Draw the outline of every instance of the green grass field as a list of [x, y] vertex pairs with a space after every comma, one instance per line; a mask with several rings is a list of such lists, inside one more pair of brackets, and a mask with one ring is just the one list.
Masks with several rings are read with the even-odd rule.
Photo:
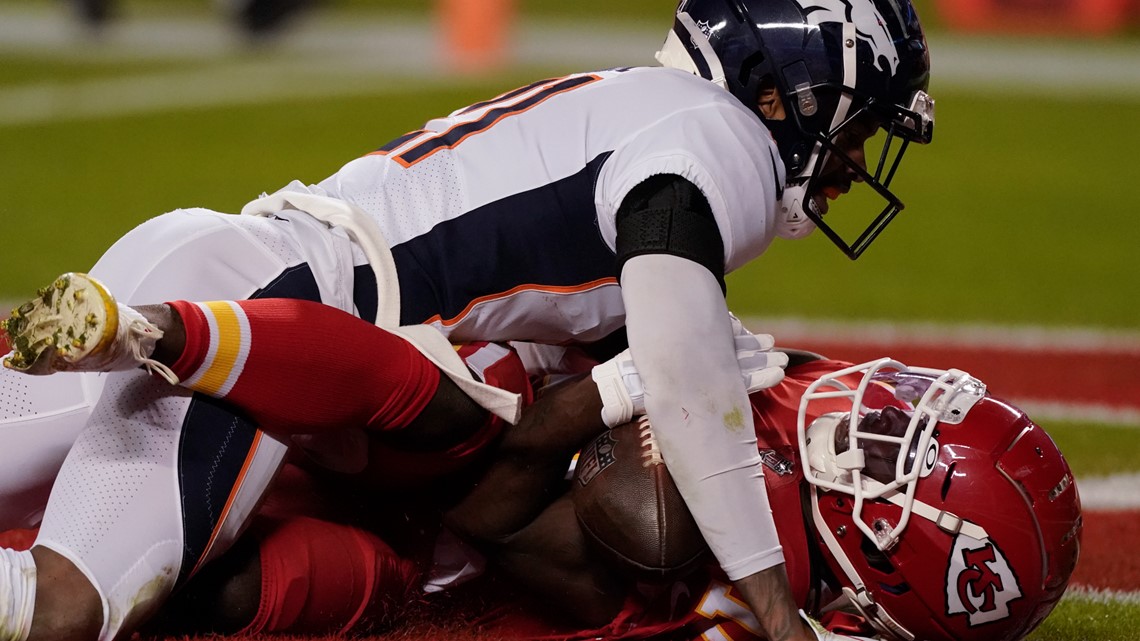
[[[738, 314], [860, 320], [921, 321], [1140, 330], [1140, 233], [1129, 197], [1138, 177], [1133, 156], [1140, 143], [1140, 101], [1134, 93], [1117, 96], [976, 90], [962, 82], [939, 82], [937, 48], [932, 92], [939, 102], [935, 144], [911, 150], [895, 187], [909, 207], [861, 260], [852, 263], [820, 236], [797, 242], [777, 241], [766, 256], [729, 277], [730, 302]], [[521, 68], [482, 78], [433, 77], [367, 78], [377, 91], [182, 109], [162, 109], [117, 115], [8, 120], [5, 111], [23, 113], [22, 89], [53, 87], [52, 109], [68, 104], [70, 92], [85, 84], [197, 70], [209, 73], [273, 57], [272, 51], [253, 51], [220, 58], [126, 60], [76, 52], [47, 54], [4, 48], [0, 45], [0, 301], [24, 297], [62, 271], [87, 269], [114, 240], [144, 219], [178, 207], [197, 206], [235, 212], [247, 201], [296, 179], [316, 183], [347, 161], [434, 117], [545, 75], [551, 69]], [[1079, 476], [1140, 470], [1140, 442], [1136, 430], [1077, 423], [1048, 425]], [[1038, 641], [1134, 640], [1140, 627], [1140, 605], [1067, 600], [1032, 638]], [[567, 3], [532, 0], [523, 3], [529, 18], [570, 20], [615, 7], [617, 21], [639, 22], [674, 5], [670, 0]], [[382, 2], [413, 13], [428, 4]], [[349, 12], [366, 0], [354, 0], [334, 5]], [[16, 6], [43, 7], [40, 0], [16, 0]], [[855, 195], [832, 211], [861, 204]]]

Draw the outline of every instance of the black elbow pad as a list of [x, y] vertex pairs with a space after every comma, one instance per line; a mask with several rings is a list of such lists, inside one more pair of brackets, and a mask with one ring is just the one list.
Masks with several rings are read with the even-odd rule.
[[661, 174], [649, 178], [632, 189], [624, 200], [616, 216], [616, 250], [619, 275], [626, 261], [636, 256], [646, 254], [670, 254], [691, 260], [709, 269], [725, 292], [723, 240], [709, 204], [703, 193], [691, 182], [677, 175]]

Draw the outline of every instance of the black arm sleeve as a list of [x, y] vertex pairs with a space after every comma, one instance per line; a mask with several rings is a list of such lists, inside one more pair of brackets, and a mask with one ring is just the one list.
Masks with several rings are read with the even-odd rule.
[[723, 240], [707, 199], [693, 183], [677, 175], [661, 174], [649, 178], [632, 189], [624, 200], [616, 216], [616, 250], [619, 274], [626, 261], [638, 255], [658, 253], [675, 255], [695, 262], [709, 269], [725, 292]]

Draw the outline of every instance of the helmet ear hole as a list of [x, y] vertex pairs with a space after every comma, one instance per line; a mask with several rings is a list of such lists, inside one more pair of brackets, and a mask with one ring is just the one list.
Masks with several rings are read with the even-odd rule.
[[955, 461], [948, 466], [946, 474], [940, 490], [940, 494], [942, 501], [946, 501], [949, 491], [951, 482], [954, 476], [954, 472], [957, 462]]
[[[748, 86], [752, 79], [753, 71], [758, 67], [764, 63], [765, 59], [763, 52], [758, 50], [745, 58], [741, 64], [737, 81], [740, 86]], [[776, 86], [775, 81], [768, 73], [759, 79], [758, 85], [760, 90], [767, 88]]]
[[862, 537], [860, 544], [860, 549], [869, 567], [870, 567], [884, 574], [894, 574], [895, 568], [884, 552], [878, 549], [872, 541], [866, 537]]

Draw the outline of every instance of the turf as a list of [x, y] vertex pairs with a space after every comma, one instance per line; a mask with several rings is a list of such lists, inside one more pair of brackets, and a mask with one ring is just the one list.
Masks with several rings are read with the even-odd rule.
[[152, 60], [146, 61], [102, 58], [96, 57], [85, 60], [79, 60], [71, 58], [63, 60], [46, 58], [17, 52], [4, 52], [3, 63], [0, 67], [0, 87], [17, 86], [44, 83], [60, 83], [72, 81], [119, 77], [134, 73], [158, 72], [176, 68], [186, 68], [188, 64]]
[[1140, 636], [1137, 632], [1140, 628], [1140, 603], [1073, 594], [1062, 600], [1051, 615], [1026, 639], [1033, 641], [1134, 641]]
[[[1119, 126], [1137, 113], [1132, 101], [1033, 99], [1030, 109], [1024, 101], [935, 88], [939, 110], [934, 145], [911, 149], [895, 186], [908, 207], [862, 258], [852, 264], [818, 234], [802, 241], [777, 241], [769, 253], [730, 278], [730, 295], [734, 308], [750, 313], [795, 314], [845, 319], [934, 320], [945, 322], [986, 322], [1067, 326], [1140, 327], [1140, 301], [1128, 292], [1140, 291], [1140, 275], [1133, 252], [1140, 239], [1131, 208], [1121, 202], [1121, 187], [1135, 180], [1125, 151], [1140, 144], [1140, 128]], [[849, 203], [839, 202], [832, 213], [836, 215], [860, 202], [852, 192]]]
[[[1074, 96], [1069, 99], [984, 94], [935, 84], [939, 118], [934, 146], [912, 149], [896, 186], [909, 207], [863, 258], [853, 264], [820, 237], [795, 242], [777, 241], [765, 258], [729, 277], [732, 307], [747, 315], [902, 321], [917, 320], [1140, 329], [1140, 273], [1133, 254], [1140, 238], [1127, 196], [1136, 179], [1131, 153], [1140, 145], [1136, 100]], [[0, 251], [0, 300], [25, 296], [61, 271], [86, 268], [121, 234], [148, 217], [184, 205], [234, 211], [261, 192], [274, 190], [291, 180], [318, 181], [349, 160], [438, 115], [546, 74], [536, 71], [444, 86], [423, 81], [381, 95], [268, 103], [253, 106], [172, 111], [138, 116], [0, 127], [0, 220], [5, 250]], [[1140, 446], [1134, 430], [1076, 423], [1048, 423], [1048, 428], [1079, 477], [1140, 470]], [[1031, 638], [1035, 641], [1125, 640], [1138, 638], [1140, 604], [1068, 598]], [[0, 70], [0, 88], [112, 78], [158, 72], [186, 63], [57, 59], [5, 53]], [[670, 0], [632, 0], [627, 2], [523, 0], [525, 16], [641, 20], [675, 4]], [[345, 0], [344, 5], [396, 6], [403, 10], [426, 11], [427, 0]], [[437, 635], [433, 629], [403, 632], [388, 638], [415, 641]], [[17, 3], [46, 5], [48, 0], [9, 0]], [[860, 203], [854, 195], [835, 214]]]
[[1140, 441], [1136, 429], [1080, 423], [1047, 422], [1043, 425], [1063, 453], [1077, 478], [1107, 475], [1140, 471]]
[[[378, 147], [391, 138], [423, 124], [423, 115], [445, 112], [514, 85], [508, 80], [484, 85], [403, 93], [372, 98], [322, 100], [236, 108], [192, 111], [0, 129], [6, 152], [0, 156], [0, 179], [7, 186], [0, 213], [9, 240], [0, 256], [0, 300], [23, 296], [62, 271], [86, 269], [122, 234], [149, 217], [180, 207], [200, 206], [234, 212], [263, 191], [272, 191], [297, 178], [314, 183], [334, 171], [343, 163]], [[300, 144], [294, 132], [309, 132]]]

